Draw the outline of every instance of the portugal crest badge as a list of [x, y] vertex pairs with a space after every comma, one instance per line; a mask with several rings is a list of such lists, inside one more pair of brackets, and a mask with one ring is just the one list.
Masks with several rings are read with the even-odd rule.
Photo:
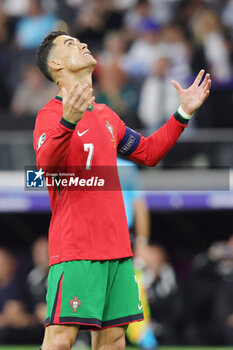
[[70, 301], [70, 306], [71, 304], [73, 311], [72, 311], [74, 314], [81, 305], [81, 301], [77, 299], [80, 297], [75, 297], [71, 300]]
[[105, 122], [105, 124], [112, 137], [111, 140], [113, 142], [113, 146], [116, 147], [116, 138], [114, 134], [114, 129], [113, 127], [107, 119]]

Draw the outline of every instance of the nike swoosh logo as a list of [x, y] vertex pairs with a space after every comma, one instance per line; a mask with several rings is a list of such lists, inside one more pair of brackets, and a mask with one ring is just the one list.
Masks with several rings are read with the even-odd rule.
[[141, 310], [142, 309], [142, 305], [139, 305], [138, 303], [138, 309]]
[[89, 132], [89, 129], [88, 129], [83, 132], [79, 132], [78, 130], [78, 136], [80, 136], [80, 137], [84, 135], [88, 130]]

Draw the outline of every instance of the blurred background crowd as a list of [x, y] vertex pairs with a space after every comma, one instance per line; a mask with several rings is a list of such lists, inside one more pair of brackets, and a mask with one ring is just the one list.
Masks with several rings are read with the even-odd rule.
[[[213, 130], [211, 134], [204, 131], [203, 137], [206, 141], [221, 140], [221, 145], [213, 145], [215, 152], [211, 154], [209, 146], [202, 144], [198, 152], [193, 144], [188, 145], [193, 162], [201, 160], [203, 164], [225, 166], [233, 164], [233, 160], [226, 143], [232, 141], [231, 134], [222, 134], [219, 130], [233, 127], [232, 111], [233, 107], [233, 43], [233, 0], [226, 0], [101, 0], [0, 0], [0, 130], [33, 130], [35, 117], [39, 109], [57, 94], [56, 86], [48, 82], [39, 72], [35, 64], [35, 51], [48, 32], [58, 29], [65, 30], [82, 41], [88, 43], [89, 48], [99, 61], [94, 74], [94, 82], [96, 101], [100, 103], [106, 103], [116, 111], [129, 127], [143, 130], [145, 135], [159, 127], [176, 111], [179, 103], [177, 93], [171, 83], [172, 79], [178, 80], [183, 87], [189, 86], [198, 71], [202, 68], [211, 73], [213, 83], [211, 95], [206, 103], [199, 111], [190, 125], [196, 138], [195, 129]], [[15, 168], [19, 166], [16, 160], [3, 154], [1, 158], [9, 158], [2, 163], [1, 168], [8, 167]], [[184, 150], [179, 150], [180, 161], [190, 163]]]
[[191, 83], [195, 74], [202, 68], [211, 73], [213, 81], [213, 89], [209, 100], [201, 114], [195, 121], [196, 127], [233, 127], [230, 110], [232, 110], [233, 63], [233, 0], [127, 0], [123, 1], [111, 0], [0, 0], [0, 109], [2, 118], [17, 118], [25, 116], [35, 118], [38, 109], [56, 94], [56, 87], [48, 83], [41, 75], [35, 65], [35, 52], [47, 33], [57, 29], [67, 30], [71, 35], [78, 37], [81, 42], [86, 42], [99, 63], [95, 71], [94, 79], [96, 100], [108, 104], [124, 119], [129, 126], [136, 128], [155, 129], [165, 122], [176, 109], [179, 103], [176, 91], [171, 84], [172, 79], [178, 80], [184, 87]]
[[[141, 131], [146, 136], [162, 125], [178, 107], [180, 101], [170, 80], [175, 79], [184, 87], [190, 84], [199, 70], [203, 68], [211, 74], [213, 83], [210, 97], [198, 112], [184, 136], [183, 143], [178, 143], [162, 163], [162, 167], [180, 164], [212, 167], [233, 166], [232, 138], [233, 120], [233, 0], [0, 0], [0, 170], [22, 170], [25, 165], [34, 164], [35, 157], [32, 147], [32, 131], [38, 110], [58, 93], [57, 87], [42, 76], [35, 64], [35, 52], [43, 39], [51, 30], [65, 30], [87, 45], [99, 62], [94, 73], [94, 85], [96, 102], [105, 103], [118, 113], [128, 126]], [[233, 235], [233, 228], [230, 210], [217, 216], [216, 211], [205, 213], [184, 211], [180, 214], [169, 212], [162, 214], [150, 207], [150, 244], [142, 249], [138, 257], [142, 266], [151, 312], [153, 330], [160, 344], [233, 345]], [[0, 221], [3, 234], [0, 241], [0, 344], [19, 343], [40, 343], [43, 332], [48, 265], [47, 238], [40, 233], [46, 234], [50, 215], [48, 211], [37, 214], [28, 211], [23, 217], [7, 208], [4, 195], [0, 199]], [[225, 203], [232, 212], [232, 199]], [[174, 201], [174, 209], [180, 202]]]

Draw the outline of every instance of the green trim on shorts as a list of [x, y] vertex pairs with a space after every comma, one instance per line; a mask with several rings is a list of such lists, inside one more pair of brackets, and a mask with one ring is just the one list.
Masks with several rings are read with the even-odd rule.
[[47, 313], [45, 322], [45, 326], [53, 324], [77, 324], [88, 329], [96, 329], [112, 327], [138, 321], [143, 319], [142, 306], [140, 301], [138, 287], [131, 258], [115, 260], [101, 261], [78, 260], [65, 262], [51, 266], [48, 277], [47, 306]]

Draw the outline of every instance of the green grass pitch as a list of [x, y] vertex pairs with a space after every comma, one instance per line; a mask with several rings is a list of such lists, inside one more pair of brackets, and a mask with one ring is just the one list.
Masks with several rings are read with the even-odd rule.
[[[157, 349], [159, 350], [225, 350], [233, 350], [233, 347], [190, 347], [186, 346], [166, 347], [162, 346]], [[39, 346], [0, 346], [0, 350], [38, 350], [39, 348]], [[71, 350], [91, 350], [91, 348], [82, 348], [78, 347], [80, 348], [74, 348]], [[136, 347], [127, 347], [126, 350], [138, 350], [138, 348]]]

